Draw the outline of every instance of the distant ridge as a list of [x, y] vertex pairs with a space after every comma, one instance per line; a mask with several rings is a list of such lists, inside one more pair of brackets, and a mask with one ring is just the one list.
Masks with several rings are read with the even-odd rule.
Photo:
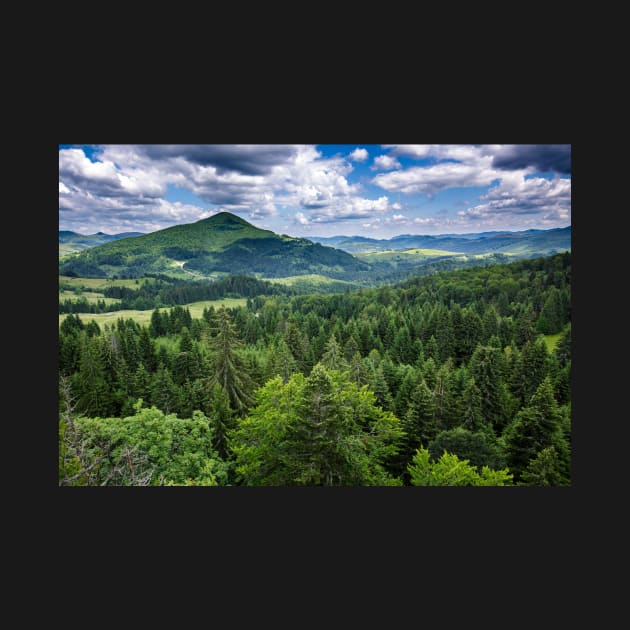
[[491, 252], [523, 256], [532, 255], [542, 255], [571, 250], [571, 225], [563, 228], [554, 228], [547, 230], [531, 229], [523, 231], [495, 231], [478, 233], [431, 235], [415, 235], [403, 234], [387, 239], [376, 239], [360, 236], [309, 237], [312, 241], [333, 246], [353, 254], [371, 251], [402, 250], [416, 248], [441, 249], [453, 251], [464, 254], [475, 254]]

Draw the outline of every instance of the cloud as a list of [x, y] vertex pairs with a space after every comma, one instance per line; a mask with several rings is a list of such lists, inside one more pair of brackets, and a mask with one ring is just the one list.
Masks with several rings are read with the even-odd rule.
[[491, 189], [480, 199], [486, 202], [459, 212], [459, 216], [472, 220], [497, 219], [517, 220], [523, 215], [533, 215], [544, 224], [570, 221], [571, 203], [571, 180], [557, 177], [551, 180], [538, 177], [527, 178], [521, 177], [506, 181]]
[[150, 173], [140, 170], [121, 171], [112, 161], [91, 162], [81, 149], [67, 149], [59, 151], [59, 179], [65, 190], [72, 189], [79, 189], [87, 191], [94, 195], [112, 197], [142, 196], [156, 198], [162, 196], [166, 193], [166, 183], [160, 178], [152, 177]]
[[401, 168], [400, 162], [395, 158], [388, 155], [381, 155], [374, 158], [373, 165], [370, 170], [390, 170], [394, 169]]
[[446, 159], [470, 162], [474, 162], [481, 158], [484, 151], [484, 147], [479, 145], [459, 145], [437, 144], [412, 144], [408, 145], [381, 145], [385, 148], [391, 149], [390, 154], [396, 156], [403, 156], [418, 159], [433, 158], [437, 160], [446, 160]]
[[519, 169], [534, 169], [540, 172], [554, 172], [560, 174], [571, 174], [571, 145], [552, 144], [542, 145], [503, 145], [494, 150], [493, 168], [510, 170]]
[[490, 167], [491, 157], [479, 158], [479, 164], [470, 164], [451, 162], [444, 162], [425, 167], [414, 167], [389, 173], [382, 173], [377, 175], [372, 179], [372, 183], [388, 191], [412, 194], [417, 193], [429, 195], [433, 195], [443, 190], [455, 187], [484, 186], [492, 183], [498, 176], [498, 172]]
[[[331, 223], [344, 220], [363, 219], [374, 216], [374, 214], [383, 214], [391, 209], [386, 196], [382, 196], [375, 200], [353, 196], [345, 198], [330, 206], [324, 208], [316, 209], [309, 213], [308, 219], [309, 223]], [[297, 213], [304, 217], [304, 213]]]
[[274, 166], [284, 164], [294, 156], [299, 148], [295, 145], [243, 145], [139, 145], [138, 151], [153, 160], [160, 161], [167, 159], [180, 159], [189, 163], [204, 167], [213, 167], [217, 173], [234, 172], [246, 175], [264, 175], [270, 173]]
[[347, 156], [353, 161], [359, 162], [363, 162], [368, 159], [369, 155], [368, 151], [364, 148], [357, 148]]

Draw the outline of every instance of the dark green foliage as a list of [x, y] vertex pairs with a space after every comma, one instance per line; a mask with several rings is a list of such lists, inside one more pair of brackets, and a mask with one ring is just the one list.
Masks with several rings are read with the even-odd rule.
[[529, 465], [531, 460], [535, 459], [539, 452], [546, 448], [553, 446], [557, 452], [562, 483], [566, 484], [570, 483], [570, 448], [562, 427], [562, 414], [554, 397], [551, 380], [547, 377], [539, 386], [529, 402], [528, 406], [521, 409], [512, 424], [506, 428], [505, 435], [508, 463], [517, 481]]
[[238, 332], [235, 327], [229, 314], [225, 308], [221, 307], [216, 314], [216, 320], [217, 324], [214, 330], [215, 335], [209, 340], [210, 348], [212, 354], [211, 363], [211, 373], [209, 381], [210, 388], [217, 382], [223, 389], [230, 400], [231, 408], [240, 413], [244, 412], [251, 400], [251, 380], [239, 352], [243, 345], [238, 336]]
[[505, 420], [505, 401], [503, 393], [503, 376], [501, 368], [501, 351], [496, 348], [488, 346], [478, 346], [470, 360], [470, 373], [480, 394], [481, 412], [484, 421], [488, 423], [498, 434], [503, 427]]
[[484, 432], [472, 432], [462, 427], [458, 427], [450, 430], [440, 432], [428, 445], [428, 449], [433, 459], [437, 461], [444, 451], [457, 455], [460, 459], [466, 459], [480, 471], [484, 465], [494, 469], [503, 468], [506, 464], [504, 455], [493, 437]]

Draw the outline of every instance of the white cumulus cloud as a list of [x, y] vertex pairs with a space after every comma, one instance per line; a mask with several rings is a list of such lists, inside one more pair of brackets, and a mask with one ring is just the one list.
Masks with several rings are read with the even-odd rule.
[[363, 162], [367, 160], [369, 156], [368, 151], [364, 148], [357, 148], [350, 153], [348, 157], [353, 161], [359, 162]]

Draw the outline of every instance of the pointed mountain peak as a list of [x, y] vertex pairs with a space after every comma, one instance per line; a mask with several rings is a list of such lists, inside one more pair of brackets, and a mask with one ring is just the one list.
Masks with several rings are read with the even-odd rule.
[[228, 212], [220, 212], [205, 219], [200, 220], [198, 223], [202, 223], [213, 226], [226, 225], [235, 225], [255, 227], [254, 226], [238, 216]]

